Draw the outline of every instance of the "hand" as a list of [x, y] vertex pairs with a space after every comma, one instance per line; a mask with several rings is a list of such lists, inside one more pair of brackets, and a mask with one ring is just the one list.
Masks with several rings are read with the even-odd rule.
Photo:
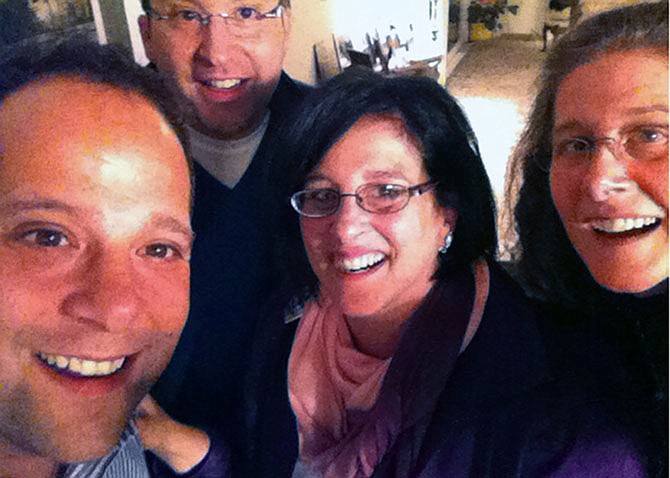
[[135, 422], [145, 449], [150, 450], [160, 458], [178, 473], [185, 473], [198, 464], [205, 456], [209, 450], [210, 444], [208, 435], [199, 429], [182, 424], [171, 418], [157, 403], [151, 396], [147, 395], [140, 403], [136, 410]]

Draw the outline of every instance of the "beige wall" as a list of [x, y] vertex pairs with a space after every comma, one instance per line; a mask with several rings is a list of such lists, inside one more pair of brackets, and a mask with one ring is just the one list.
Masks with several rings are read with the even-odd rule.
[[520, 6], [517, 16], [509, 13], [501, 17], [501, 23], [503, 27], [502, 33], [511, 34], [541, 36], [546, 6], [549, 0], [510, 0], [510, 4]]
[[643, 3], [647, 3], [654, 0], [582, 0], [582, 7], [585, 17], [587, 17], [603, 11], [621, 6]]
[[291, 0], [292, 18], [292, 29], [289, 42], [289, 46], [284, 65], [286, 71], [294, 78], [309, 83], [316, 83], [316, 73], [314, 63], [313, 44], [321, 40], [330, 41], [332, 30], [331, 4], [337, 0]]

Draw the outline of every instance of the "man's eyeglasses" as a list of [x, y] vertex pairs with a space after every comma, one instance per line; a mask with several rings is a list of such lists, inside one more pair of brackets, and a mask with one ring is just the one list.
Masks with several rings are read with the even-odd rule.
[[280, 18], [283, 16], [284, 8], [280, 3], [273, 8], [265, 12], [259, 11], [256, 7], [246, 6], [237, 7], [229, 13], [223, 12], [209, 14], [190, 9], [176, 9], [168, 14], [161, 14], [152, 9], [146, 13], [153, 19], [166, 21], [171, 28], [181, 33], [189, 35], [199, 34], [204, 26], [209, 25], [214, 17], [219, 17], [224, 20], [232, 33], [238, 36], [258, 36], [262, 31], [265, 24], [264, 20]]
[[668, 157], [668, 132], [667, 127], [660, 127], [651, 126], [636, 128], [625, 132], [617, 137], [572, 137], [564, 139], [559, 139], [555, 142], [553, 155], [554, 160], [569, 159], [591, 158], [598, 150], [600, 144], [604, 144], [617, 158], [624, 157], [624, 154], [635, 160], [642, 162], [654, 161]]
[[434, 189], [437, 183], [430, 181], [409, 187], [397, 184], [375, 183], [364, 184], [357, 188], [355, 193], [342, 193], [338, 190], [333, 188], [317, 188], [300, 191], [292, 195], [290, 202], [295, 211], [304, 217], [319, 218], [329, 216], [336, 213], [340, 209], [342, 197], [350, 196], [356, 198], [357, 205], [365, 211], [376, 214], [388, 214], [400, 211], [406, 207], [411, 197], [419, 196]]

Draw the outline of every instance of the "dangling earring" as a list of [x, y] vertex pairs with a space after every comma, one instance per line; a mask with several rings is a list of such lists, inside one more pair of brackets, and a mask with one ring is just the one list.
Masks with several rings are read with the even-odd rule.
[[438, 252], [443, 255], [446, 254], [453, 241], [453, 234], [450, 232], [449, 234], [445, 236], [444, 243], [444, 245], [438, 249]]

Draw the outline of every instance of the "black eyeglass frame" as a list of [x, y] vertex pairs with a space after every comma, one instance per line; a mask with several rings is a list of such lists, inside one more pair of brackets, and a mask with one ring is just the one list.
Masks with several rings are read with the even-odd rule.
[[[420, 196], [435, 189], [439, 182], [430, 180], [410, 187], [402, 185], [390, 183], [366, 183], [358, 187], [354, 193], [343, 193], [334, 188], [315, 188], [298, 191], [290, 196], [290, 202], [292, 207], [300, 216], [310, 218], [321, 218], [331, 216], [337, 213], [341, 207], [343, 197], [352, 197], [356, 198], [356, 204], [364, 211], [374, 214], [391, 214], [402, 210], [408, 205], [411, 198]], [[393, 186], [407, 191], [406, 199], [402, 205], [389, 210], [377, 211], [369, 209], [364, 206], [365, 197], [360, 194], [360, 190], [376, 186]], [[299, 204], [300, 196], [313, 191], [331, 191], [339, 197], [336, 205], [333, 210], [325, 214], [307, 214], [300, 209]]]

